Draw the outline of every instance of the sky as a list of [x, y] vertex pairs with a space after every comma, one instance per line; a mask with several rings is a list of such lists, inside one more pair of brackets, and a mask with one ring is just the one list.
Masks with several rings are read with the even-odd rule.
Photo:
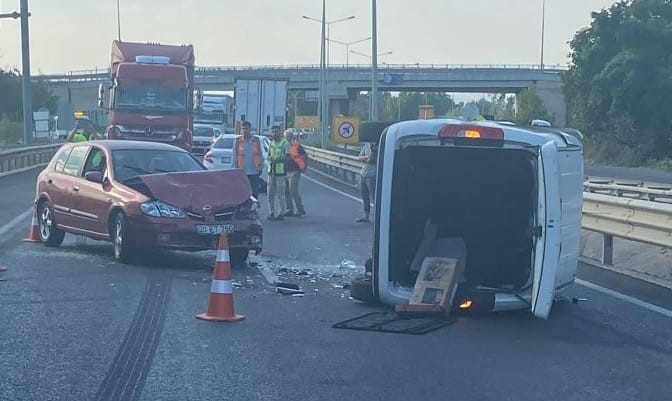
[[[302, 19], [304, 15], [321, 19], [321, 0], [119, 0], [121, 7], [121, 35], [123, 40], [172, 44], [194, 44], [198, 66], [234, 65], [282, 65], [319, 63], [320, 45], [320, 23]], [[379, 63], [404, 64], [540, 64], [542, 0], [378, 0], [378, 53], [392, 53], [379, 58]], [[117, 35], [116, 0], [30, 0], [31, 72], [35, 74], [106, 68], [109, 62], [111, 42]], [[545, 65], [568, 63], [569, 42], [577, 30], [590, 24], [590, 13], [610, 6], [614, 0], [546, 0]], [[327, 0], [327, 21], [355, 15], [355, 19], [331, 24], [330, 38], [344, 42], [350, 42], [371, 36], [371, 2], [367, 0]], [[6, 19], [0, 21], [0, 67], [20, 67], [20, 25], [18, 20]], [[330, 49], [330, 64], [346, 64], [345, 46], [332, 42]], [[0, 14], [19, 10], [19, 0], [0, 0]], [[371, 41], [351, 45], [350, 50], [371, 54]], [[370, 62], [368, 58], [350, 53], [349, 64], [365, 64]]]

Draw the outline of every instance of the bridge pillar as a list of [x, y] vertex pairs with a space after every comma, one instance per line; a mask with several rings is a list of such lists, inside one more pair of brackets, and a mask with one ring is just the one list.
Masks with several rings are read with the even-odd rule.
[[565, 127], [567, 122], [566, 119], [566, 106], [563, 88], [563, 84], [561, 81], [555, 82], [547, 82], [537, 81], [532, 88], [543, 104], [553, 119], [554, 126], [561, 127]]

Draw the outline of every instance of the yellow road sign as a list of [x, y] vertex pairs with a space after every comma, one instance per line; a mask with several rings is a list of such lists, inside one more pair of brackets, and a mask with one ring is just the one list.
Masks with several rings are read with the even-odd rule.
[[332, 126], [332, 140], [337, 143], [350, 144], [357, 144], [359, 141], [359, 132], [360, 118], [358, 117], [339, 116], [334, 118]]

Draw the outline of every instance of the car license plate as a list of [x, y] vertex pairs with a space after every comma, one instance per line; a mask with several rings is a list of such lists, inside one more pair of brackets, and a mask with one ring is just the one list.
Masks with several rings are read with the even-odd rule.
[[231, 163], [231, 157], [222, 157], [221, 162], [226, 164]]
[[222, 225], [196, 225], [196, 233], [203, 235], [215, 235], [225, 233], [230, 233], [234, 232], [234, 224], [224, 224]]

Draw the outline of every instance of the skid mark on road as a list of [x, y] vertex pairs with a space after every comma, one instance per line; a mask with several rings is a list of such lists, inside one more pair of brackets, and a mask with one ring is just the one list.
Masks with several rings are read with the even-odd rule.
[[171, 284], [170, 279], [149, 279], [142, 298], [130, 327], [110, 368], [96, 396], [96, 401], [132, 401], [139, 400], [160, 339], [164, 324], [167, 310]]

